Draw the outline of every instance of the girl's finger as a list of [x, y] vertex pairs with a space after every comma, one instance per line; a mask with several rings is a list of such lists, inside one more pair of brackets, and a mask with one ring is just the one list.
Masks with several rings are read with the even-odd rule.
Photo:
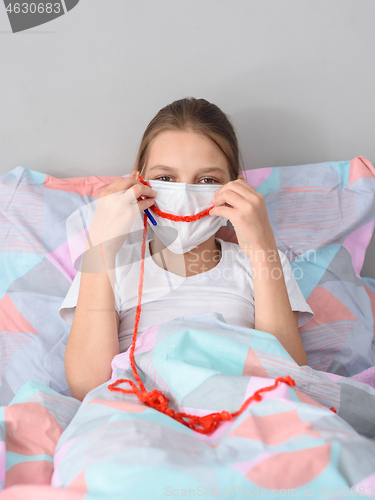
[[244, 210], [246, 206], [249, 202], [248, 198], [245, 198], [241, 195], [236, 192], [228, 190], [222, 193], [216, 197], [215, 202], [215, 207], [224, 206], [227, 204], [231, 207], [240, 210]]
[[261, 195], [255, 189], [244, 181], [240, 180], [236, 180], [226, 184], [221, 187], [216, 194], [220, 194], [228, 190], [231, 190], [237, 193], [245, 198], [250, 195], [255, 195], [258, 199]]
[[232, 218], [233, 218], [233, 208], [222, 206], [218, 207], [214, 207], [214, 208], [210, 210], [209, 215], [216, 216], [221, 216], [229, 220]]

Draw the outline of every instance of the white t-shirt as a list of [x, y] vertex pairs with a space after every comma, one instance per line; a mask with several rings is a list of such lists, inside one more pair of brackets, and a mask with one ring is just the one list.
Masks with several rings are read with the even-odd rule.
[[[238, 244], [232, 243], [216, 238], [216, 242], [221, 244], [222, 254], [220, 262], [212, 269], [190, 277], [182, 277], [163, 269], [156, 264], [150, 254], [148, 240], [146, 244], [144, 279], [138, 335], [150, 327], [182, 316], [213, 311], [222, 314], [227, 323], [243, 327], [254, 328], [255, 323], [254, 306], [254, 294], [251, 261], [243, 252]], [[118, 253], [116, 259], [115, 307], [120, 316], [119, 337], [120, 352], [126, 351], [131, 345], [134, 330], [137, 305], [141, 260], [141, 243], [125, 244]], [[298, 311], [298, 328], [312, 319], [314, 314], [305, 299], [295, 279], [288, 259], [282, 251], [278, 250], [281, 262], [290, 303], [293, 311]], [[78, 298], [81, 272], [78, 271], [59, 310], [59, 315], [65, 322], [72, 324]]]

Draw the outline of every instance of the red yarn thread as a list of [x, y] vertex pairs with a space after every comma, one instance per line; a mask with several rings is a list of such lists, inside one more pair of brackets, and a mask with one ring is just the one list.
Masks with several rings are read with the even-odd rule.
[[[140, 391], [134, 382], [128, 379], [118, 379], [107, 387], [112, 391], [116, 391], [128, 394], [135, 394], [141, 402], [169, 416], [195, 431], [204, 434], [210, 434], [216, 430], [219, 426], [221, 421], [228, 421], [242, 413], [251, 401], [261, 401], [262, 397], [260, 393], [273, 390], [282, 382], [286, 383], [291, 386], [295, 386], [295, 382], [289, 375], [277, 378], [273, 386], [264, 387], [258, 390], [250, 397], [246, 400], [238, 411], [234, 413], [230, 413], [224, 410], [220, 412], [212, 413], [202, 417], [191, 415], [181, 412], [176, 413], [172, 408], [168, 408], [169, 400], [161, 391], [155, 389], [150, 392], [147, 392], [136, 370], [134, 360], [134, 352], [141, 310], [141, 299], [143, 290], [144, 268], [144, 261], [146, 244], [147, 226], [147, 217], [144, 212], [143, 217], [144, 227], [141, 253], [142, 257], [140, 272], [140, 277], [138, 291], [138, 299], [132, 343], [129, 356], [134, 377], [139, 383]], [[176, 221], [183, 221], [188, 222], [198, 220], [208, 214], [212, 207], [192, 216], [177, 216], [163, 212], [152, 205], [150, 209], [161, 217]], [[116, 387], [115, 386], [123, 382], [126, 382], [133, 388], [128, 390]], [[138, 178], [142, 184], [152, 187], [139, 175]]]

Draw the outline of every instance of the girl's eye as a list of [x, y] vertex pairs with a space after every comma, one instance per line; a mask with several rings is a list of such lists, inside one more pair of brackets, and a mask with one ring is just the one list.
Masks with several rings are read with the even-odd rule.
[[172, 178], [169, 176], [159, 176], [161, 177], [156, 177], [155, 180], [161, 180], [163, 178]]
[[[171, 179], [171, 177], [169, 176], [158, 176], [160, 177], [156, 177], [155, 180], [160, 180], [167, 178]], [[204, 178], [201, 180], [206, 180], [206, 179], [210, 180], [214, 182], [220, 182], [215, 179], [211, 178]], [[204, 183], [206, 183], [205, 181]], [[211, 181], [210, 183], [212, 183]]]
[[220, 182], [216, 180], [217, 179], [209, 178], [204, 178], [204, 180], [207, 179], [212, 180], [214, 182]]

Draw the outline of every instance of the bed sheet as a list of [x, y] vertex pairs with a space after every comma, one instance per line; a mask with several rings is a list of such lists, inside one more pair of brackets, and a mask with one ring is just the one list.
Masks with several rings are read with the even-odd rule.
[[[169, 398], [169, 408], [200, 416], [224, 410], [233, 413], [260, 388], [273, 386], [277, 378], [289, 375], [296, 385], [281, 381], [275, 389], [262, 393], [260, 400], [252, 400], [241, 414], [223, 423], [210, 435], [202, 434], [139, 401], [136, 395], [109, 391], [108, 385], [120, 378], [135, 381], [130, 363], [129, 350], [112, 359], [112, 379], [89, 392], [82, 403], [73, 398], [61, 395], [40, 383], [29, 381], [23, 386], [9, 406], [2, 408], [1, 476], [4, 488], [0, 499], [89, 499], [154, 500], [192, 496], [244, 498], [244, 495], [271, 498], [291, 495], [295, 498], [325, 498], [355, 496], [375, 497], [375, 389], [357, 380], [298, 366], [274, 336], [262, 331], [228, 325], [219, 313], [185, 316], [150, 328], [138, 336], [134, 353], [135, 367], [147, 391], [160, 390]], [[120, 387], [130, 389], [125, 382]]]
[[[262, 396], [262, 401], [252, 401], [242, 414], [223, 425], [208, 437], [139, 402], [135, 396], [110, 392], [107, 383], [90, 392], [82, 403], [71, 397], [64, 374], [64, 350], [70, 327], [59, 318], [58, 309], [77, 271], [65, 227], [68, 216], [97, 199], [100, 190], [115, 178], [105, 177], [59, 179], [20, 167], [0, 176], [3, 204], [0, 214], [4, 238], [0, 260], [1, 377], [0, 390], [0, 499], [17, 498], [39, 499], [153, 499], [188, 496], [186, 488], [193, 490], [190, 496], [228, 496], [239, 499], [248, 496], [282, 497], [291, 488], [294, 498], [319, 498], [357, 496], [374, 496], [375, 467], [374, 338], [375, 280], [359, 277], [365, 251], [374, 228], [375, 170], [363, 156], [352, 161], [248, 171], [248, 181], [264, 195], [279, 249], [296, 248], [309, 244], [319, 257], [316, 263], [298, 261], [292, 253], [291, 266], [302, 268], [305, 277], [298, 282], [318, 320], [300, 331], [311, 367], [298, 367], [272, 334], [227, 325], [220, 314], [194, 315], [152, 327], [137, 339], [136, 364], [148, 391], [158, 387], [170, 398], [170, 406], [199, 416], [222, 410], [235, 411], [258, 389], [272, 386], [277, 378], [289, 375], [297, 385], [282, 384]], [[309, 241], [300, 241], [301, 230], [286, 216], [298, 206], [310, 224]], [[119, 377], [133, 379], [127, 352], [113, 359], [113, 380]], [[318, 196], [324, 209], [313, 222], [308, 216], [310, 205]], [[340, 220], [333, 236], [327, 213]], [[326, 211], [327, 204], [335, 211]]]
[[[306, 300], [314, 313], [314, 318], [299, 329], [310, 367], [347, 377], [370, 371], [375, 364], [375, 285], [359, 276], [367, 246], [370, 241], [375, 221], [375, 169], [365, 157], [357, 157], [349, 161], [246, 170], [246, 180], [264, 197], [277, 244], [290, 261], [294, 276]], [[7, 406], [20, 388], [30, 379], [39, 382], [63, 395], [71, 396], [65, 377], [64, 357], [70, 326], [61, 319], [58, 312], [76, 274], [84, 246], [87, 229], [73, 225], [77, 233], [71, 234], [69, 222], [77, 213], [81, 222], [86, 209], [95, 205], [100, 192], [116, 178], [103, 176], [61, 179], [19, 166], [0, 176], [1, 205], [0, 214], [0, 405]], [[219, 238], [236, 243], [235, 232], [223, 227], [216, 233]], [[128, 235], [136, 239], [142, 237], [142, 230]]]

